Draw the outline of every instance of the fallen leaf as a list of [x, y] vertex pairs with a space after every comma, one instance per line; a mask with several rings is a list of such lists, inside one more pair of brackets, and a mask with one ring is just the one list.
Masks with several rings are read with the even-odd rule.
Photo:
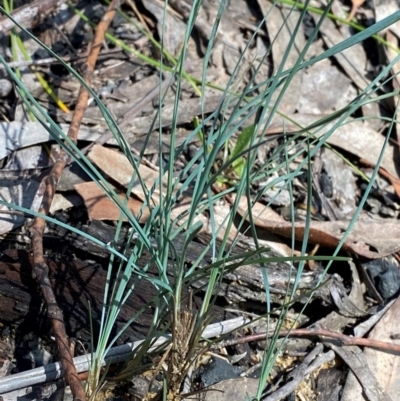
[[[272, 56], [274, 68], [277, 69], [284, 61], [285, 69], [293, 68], [298, 61], [300, 51], [305, 47], [305, 39], [303, 26], [299, 26], [295, 35], [294, 33], [299, 17], [300, 11], [285, 6], [279, 7], [267, 0], [258, 0], [259, 6], [263, 15], [269, 16], [265, 23], [269, 38], [272, 44]], [[293, 77], [286, 93], [281, 100], [280, 105], [280, 111], [286, 113], [291, 113], [297, 108], [301, 90], [303, 75], [303, 71], [298, 71]], [[280, 90], [276, 90], [271, 101], [274, 103], [280, 94]], [[291, 51], [286, 55], [288, 46], [292, 46]]]
[[[108, 220], [115, 221], [120, 218], [120, 212], [118, 208], [114, 203], [95, 182], [88, 182], [86, 183], [76, 184], [75, 188], [84, 201], [88, 212], [89, 220]], [[130, 197], [128, 201], [127, 208], [132, 212], [135, 217], [138, 217], [143, 205], [142, 201]], [[141, 223], [145, 223], [149, 215], [149, 211], [146, 207], [142, 212], [139, 221]], [[119, 197], [124, 201], [125, 195], [121, 193]], [[127, 221], [125, 217], [123, 221]]]
[[340, 70], [335, 66], [333, 66], [330, 60], [326, 59], [311, 66], [304, 72], [303, 79], [299, 101], [297, 107], [298, 113], [303, 114], [327, 114], [346, 106], [357, 94], [356, 90], [352, 85], [351, 80]]
[[[92, 161], [104, 172], [110, 177], [124, 187], [128, 186], [134, 173], [134, 169], [125, 155], [103, 146], [95, 145], [87, 157]], [[155, 205], [159, 204], [160, 194], [160, 188], [156, 184], [159, 178], [159, 172], [140, 164], [138, 167], [139, 174], [144, 185], [149, 191], [154, 185], [155, 187], [151, 198]], [[186, 212], [190, 206], [191, 199], [188, 193], [185, 192], [172, 207], [171, 212], [171, 219], [178, 225], [183, 225], [186, 221], [188, 216]], [[132, 194], [139, 198], [140, 202], [134, 205], [131, 201], [129, 206], [135, 215], [140, 209], [142, 204], [146, 199], [145, 192], [140, 180], [137, 178], [133, 184], [132, 189]], [[204, 224], [206, 221], [204, 215], [200, 214], [194, 219], [194, 223], [200, 221]], [[162, 180], [162, 186], [161, 191], [166, 195], [165, 186], [167, 183], [167, 178], [165, 175]], [[101, 216], [103, 212], [99, 212], [98, 216]], [[180, 185], [176, 185], [177, 191]], [[146, 219], [148, 214], [142, 217]], [[101, 196], [98, 192], [97, 197]], [[89, 191], [88, 196], [91, 196]]]
[[[342, 247], [342, 249], [370, 259], [378, 258], [391, 254], [400, 250], [400, 244], [398, 240], [400, 233], [400, 223], [396, 221], [362, 220], [358, 220], [353, 226], [351, 231]], [[271, 209], [267, 208], [263, 204], [256, 202], [252, 208], [252, 212], [255, 224], [259, 227], [287, 238], [292, 238], [292, 231], [294, 231], [295, 238], [299, 241], [303, 240], [305, 232], [305, 222], [295, 222], [293, 228], [291, 222], [284, 221], [281, 217], [275, 219], [271, 218], [272, 214]], [[309, 243], [332, 248], [336, 247], [346, 231], [350, 221], [335, 221], [329, 222], [311, 221], [308, 241]], [[249, 221], [247, 210], [247, 200], [244, 196], [240, 202], [238, 213]]]
[[[115, 181], [124, 187], [128, 186], [134, 173], [134, 169], [125, 155], [111, 149], [97, 145], [96, 144], [88, 155], [88, 158], [99, 168]], [[158, 172], [141, 164], [138, 167], [139, 174], [143, 183], [148, 191], [152, 188], [158, 178], [159, 174]], [[145, 193], [140, 180], [137, 177], [132, 188], [132, 193], [144, 202], [146, 198]], [[153, 194], [152, 199], [157, 205], [160, 193], [158, 188], [156, 188]], [[166, 177], [162, 180], [165, 184]]]
[[70, 194], [66, 195], [67, 194], [56, 193], [54, 196], [53, 201], [50, 208], [50, 213], [53, 214], [57, 211], [61, 210], [65, 210], [70, 208], [82, 205], [82, 200], [78, 195], [74, 194]]
[[168, 4], [168, 12], [165, 13], [164, 6], [162, 3], [154, 2], [144, 2], [142, 6], [146, 9], [147, 12], [153, 16], [157, 21], [158, 36], [163, 39], [163, 44], [170, 54], [175, 55], [178, 53], [184, 37], [187, 27], [185, 23], [183, 22], [181, 17], [172, 12], [170, 7]]
[[228, 400], [244, 400], [248, 399], [256, 393], [258, 388], [258, 379], [248, 378], [240, 378], [235, 378], [237, 379], [224, 380], [218, 383], [208, 387], [204, 395], [204, 401], [219, 401], [223, 399]]
[[352, 0], [352, 7], [350, 12], [347, 18], [347, 21], [351, 21], [354, 17], [358, 9], [365, 1], [366, 0]]
[[[339, 346], [332, 342], [326, 342], [329, 347], [349, 366], [353, 374], [351, 379], [346, 382], [346, 387], [351, 386], [351, 389], [346, 393], [347, 388], [344, 389], [344, 393], [340, 401], [393, 401], [380, 385], [370, 368], [369, 368], [364, 355], [360, 348], [356, 346]], [[356, 388], [360, 389], [357, 394]], [[346, 395], [350, 393], [350, 397]]]
[[[397, 36], [389, 29], [386, 33], [386, 38], [387, 42], [392, 46], [384, 46], [388, 60], [388, 62], [392, 63], [399, 53], [393, 49], [398, 49], [399, 45], [399, 41]], [[391, 72], [393, 77], [392, 82], [393, 88], [398, 92], [400, 88], [400, 78], [399, 80], [400, 67], [398, 61], [392, 65]], [[400, 129], [399, 124], [395, 124], [396, 133], [398, 140], [400, 137]], [[398, 117], [399, 113], [396, 112], [396, 116]]]
[[[0, 160], [12, 153], [12, 152], [22, 148], [26, 148], [33, 145], [47, 142], [51, 140], [51, 136], [45, 128], [39, 122], [27, 122], [23, 123], [18, 121], [9, 122], [0, 122]], [[81, 126], [78, 139], [92, 141], [97, 139], [101, 133], [97, 129]], [[64, 133], [68, 132], [69, 125], [65, 124], [61, 124], [60, 127]]]
[[[364, 353], [368, 362], [369, 366], [374, 373], [378, 381], [381, 385], [392, 398], [393, 400], [398, 399], [400, 392], [400, 356], [393, 353], [379, 351], [368, 347], [364, 349]], [[400, 298], [393, 304], [369, 334], [368, 338], [372, 340], [377, 340], [396, 344], [400, 344], [398, 324], [400, 320]]]
[[[400, 198], [400, 179], [394, 176], [388, 172], [383, 168], [380, 168], [379, 171], [380, 174], [388, 180], [392, 184], [395, 191], [398, 197]], [[364, 160], [360, 160], [361, 162], [365, 162]], [[369, 164], [370, 165], [369, 163], [365, 163], [365, 164]]]

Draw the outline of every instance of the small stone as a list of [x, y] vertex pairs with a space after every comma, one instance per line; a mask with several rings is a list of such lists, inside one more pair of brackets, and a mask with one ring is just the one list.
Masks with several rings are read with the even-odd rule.
[[396, 213], [392, 208], [386, 206], [382, 206], [379, 211], [380, 215], [384, 217], [395, 217]]
[[323, 172], [320, 176], [320, 183], [321, 189], [324, 194], [326, 198], [332, 198], [333, 196], [333, 185], [331, 180], [327, 173]]
[[384, 299], [390, 298], [398, 292], [400, 288], [400, 272], [398, 263], [396, 259], [392, 256], [388, 256], [380, 259], [376, 259], [362, 264], [367, 271], [371, 278], [374, 283], [377, 290]]
[[394, 295], [399, 291], [400, 287], [400, 272], [397, 268], [396, 270], [391, 269], [378, 276], [377, 284], [377, 288], [379, 292], [384, 299], [388, 299]]
[[13, 88], [12, 84], [9, 80], [5, 79], [0, 79], [0, 97], [3, 98], [8, 96], [11, 92]]
[[220, 382], [214, 385], [207, 388], [208, 391], [204, 393], [204, 401], [236, 400], [249, 400], [255, 398], [253, 397], [257, 392], [259, 379], [245, 378], [235, 378], [237, 379], [225, 380]]
[[212, 358], [209, 364], [205, 366], [203, 371], [200, 375], [203, 386], [206, 387], [210, 386], [221, 381], [238, 377], [242, 371], [242, 368], [232, 365], [226, 361], [220, 358]]
[[373, 214], [378, 214], [380, 210], [381, 206], [381, 202], [377, 199], [373, 198], [369, 198], [371, 199], [368, 199], [366, 203], [367, 203], [370, 208], [370, 212]]

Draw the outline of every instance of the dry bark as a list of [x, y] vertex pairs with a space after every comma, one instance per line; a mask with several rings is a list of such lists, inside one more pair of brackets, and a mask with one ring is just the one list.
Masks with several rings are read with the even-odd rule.
[[[59, 306], [63, 312], [67, 333], [84, 341], [90, 339], [89, 312], [88, 300], [90, 302], [94, 327], [98, 328], [109, 253], [101, 247], [83, 238], [57, 228], [57, 231], [51, 231], [45, 239], [45, 246], [54, 250], [53, 256], [48, 256], [49, 274]], [[6, 250], [0, 258], [0, 296], [2, 300], [2, 311], [0, 320], [7, 323], [15, 323], [20, 331], [36, 329], [48, 335], [49, 328], [41, 298], [37, 291], [37, 286], [30, 273], [28, 252], [20, 250]], [[228, 303], [255, 302], [263, 303], [266, 299], [261, 270], [258, 265], [241, 266], [234, 272], [226, 274], [219, 288], [218, 295], [225, 298]], [[147, 280], [141, 280], [123, 308], [115, 328], [116, 333], [124, 323], [158, 293]], [[284, 303], [289, 269], [286, 263], [272, 263], [267, 266], [272, 301], [278, 304]], [[152, 309], [146, 309], [121, 337], [121, 341], [141, 339], [145, 337], [152, 317]], [[115, 228], [99, 222], [80, 228], [106, 243], [113, 239]], [[306, 292], [313, 290], [321, 272], [317, 270], [304, 273], [299, 287]], [[203, 244], [192, 242], [186, 255], [188, 265], [199, 257], [205, 249]], [[329, 285], [318, 290], [316, 295], [328, 303], [330, 302]], [[214, 312], [214, 321], [223, 320], [224, 309], [215, 305]], [[202, 294], [200, 290], [194, 298], [194, 308], [198, 308], [202, 300]], [[145, 252], [138, 264], [143, 267], [150, 258], [150, 254]], [[183, 240], [178, 236], [174, 241], [174, 245], [179, 253]], [[211, 255], [205, 254], [202, 266], [206, 266], [211, 260]], [[68, 248], [68, 254], [75, 254], [76, 258], [66, 257], [59, 253]], [[172, 260], [168, 278], [173, 282]], [[200, 280], [192, 286], [198, 288], [206, 282]], [[123, 238], [118, 244], [119, 248], [124, 246]], [[148, 273], [155, 273], [155, 268]]]

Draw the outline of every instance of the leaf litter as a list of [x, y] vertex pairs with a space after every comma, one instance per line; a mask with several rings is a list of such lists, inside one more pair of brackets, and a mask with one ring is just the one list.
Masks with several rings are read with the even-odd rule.
[[[257, 185], [266, 188], [261, 200], [253, 198], [256, 189], [251, 187], [250, 198], [241, 198], [236, 214], [249, 223], [249, 204], [261, 245], [282, 256], [300, 255], [300, 244], [308, 224], [302, 213], [307, 202], [307, 185], [313, 185], [308, 254], [314, 253], [312, 244], [319, 246], [316, 256], [336, 247], [362, 197], [384, 142], [385, 119], [393, 113], [393, 98], [362, 105], [361, 114], [354, 113], [327, 138], [328, 145], [312, 160], [313, 172], [303, 168], [302, 175], [293, 179], [292, 196], [282, 177], [304, 161], [304, 151], [276, 169], [272, 180]], [[379, 178], [342, 249], [358, 266], [344, 263], [333, 268], [326, 277], [330, 283], [302, 313], [304, 329], [318, 327], [349, 333], [391, 299], [397, 299], [366, 337], [389, 344], [398, 342], [395, 324], [400, 283], [387, 294], [383, 290], [385, 277], [393, 281], [398, 271], [398, 225], [399, 196], [398, 143], [393, 137], [383, 156]], [[376, 42], [351, 46], [346, 51], [296, 73], [278, 110], [290, 119], [275, 116], [267, 132], [272, 144], [258, 160], [267, 159], [285, 143], [283, 136], [294, 136], [304, 127], [312, 127], [291, 143], [293, 154], [303, 148], [302, 137], [312, 132], [314, 139], [322, 136], [336, 123], [323, 118], [344, 107], [371, 83], [378, 67], [395, 59], [399, 36], [398, 27], [394, 25], [383, 34], [391, 48]], [[320, 336], [325, 348], [310, 341], [304, 345], [289, 338], [283, 349], [285, 355], [300, 355], [301, 363], [291, 374], [286, 367], [277, 365], [267, 389], [266, 399], [287, 399], [292, 394], [303, 400], [304, 387], [286, 386], [312, 377], [316, 384], [309, 394], [310, 399], [396, 399], [395, 377], [398, 373], [398, 356], [385, 351], [333, 343]], [[260, 0], [251, 4], [243, 1], [233, 2], [225, 9], [206, 75], [207, 82], [224, 87], [235, 72], [232, 88], [239, 93], [251, 79], [259, 85], [281, 66], [300, 12], [285, 5], [271, 8], [271, 2]], [[2, 213], [0, 217], [3, 251], [15, 249], [26, 253], [26, 215], [7, 213], [6, 201], [37, 212], [43, 193], [38, 185], [60, 150], [42, 127], [30, 119], [20, 103], [6, 98], [0, 104], [1, 124], [0, 141]], [[174, 126], [173, 105], [176, 87], [172, 86], [163, 100], [161, 121], [157, 116], [159, 99], [155, 98], [140, 108], [121, 130], [134, 155], [144, 155], [147, 164], [138, 163], [142, 183], [134, 183], [128, 202], [129, 208], [144, 225], [148, 217], [145, 193], [157, 183], [159, 166], [168, 158], [171, 130]], [[128, 53], [106, 42], [96, 68], [93, 86], [115, 118], [121, 121], [137, 103], [159, 84], [160, 72], [134, 53]], [[145, 28], [158, 38], [165, 34], [165, 47], [174, 57], [179, 54], [190, 11], [187, 2], [169, 1], [166, 23], [163, 27], [164, 5], [159, 2], [139, 2], [140, 8], [123, 7], [136, 24], [117, 18], [111, 27], [112, 34], [147, 56], [158, 51], [139, 28]], [[118, 211], [90, 177], [72, 172], [80, 179], [57, 192], [61, 198], [78, 194], [84, 201], [60, 206], [54, 218], [81, 227], [103, 219], [107, 231], [119, 217]], [[184, 177], [183, 171], [202, 141], [198, 135], [187, 139], [194, 127], [194, 117], [204, 118], [220, 107], [224, 94], [214, 88], [207, 88], [203, 103], [191, 84], [185, 81], [177, 114], [177, 147], [184, 146], [182, 157], [176, 165], [176, 177]], [[45, 18], [37, 27], [33, 21], [28, 26], [62, 57], [76, 57], [75, 66], [79, 67], [79, 56], [84, 55], [93, 30], [70, 9], [54, 3], [50, 6], [64, 34]], [[261, 315], [265, 309], [260, 268], [244, 264], [226, 276], [219, 289], [220, 298], [234, 310], [234, 316], [244, 314]], [[225, 217], [231, 212], [235, 198], [228, 194], [218, 205], [200, 215], [203, 228], [198, 233], [197, 244], [206, 243], [219, 230], [217, 238], [222, 242], [227, 229], [229, 242], [253, 251], [255, 245], [252, 234], [244, 225], [228, 228]], [[205, 51], [218, 10], [214, 2], [204, 1], [187, 49], [186, 72], [201, 80]], [[118, 194], [129, 185], [133, 170], [127, 158], [113, 148], [117, 143], [112, 139], [102, 146], [96, 144], [87, 155], [106, 176]], [[37, 342], [7, 335], [7, 330], [22, 330], [19, 324], [2, 316], [3, 338], [12, 343], [1, 347], [2, 376], [8, 377], [25, 369], [17, 355], [38, 352]], [[245, 357], [236, 373], [237, 377], [226, 382], [221, 372], [216, 374], [217, 380], [204, 395], [208, 400], [229, 388], [239, 397], [239, 388], [246, 394], [255, 392], [251, 376], [247, 380], [239, 377], [261, 360], [263, 352], [256, 340], [245, 348]], [[361, 1], [353, 1], [351, 9], [341, 2], [335, 2], [331, 11], [335, 16], [366, 24], [371, 19], [379, 20], [399, 9], [396, 2], [373, 2], [372, 6]], [[354, 35], [350, 26], [326, 18], [306, 56], [312, 57]], [[74, 107], [78, 88], [75, 81], [53, 61], [39, 67], [65, 104]], [[30, 68], [21, 69], [24, 84], [66, 132], [72, 117], [57, 108], [42, 91]], [[88, 107], [78, 137], [79, 148], [95, 142], [108, 128], [97, 108]], [[49, 246], [48, 252], [56, 258], [94, 258], [87, 249], [73, 244], [70, 236], [50, 232], [58, 244], [65, 243], [65, 251]], [[299, 309], [322, 275], [324, 264], [318, 261], [316, 271], [304, 271], [297, 301], [290, 313]], [[271, 289], [275, 305], [282, 304], [288, 280], [289, 263], [285, 274], [271, 265]], [[304, 24], [296, 34], [295, 45], [285, 61], [284, 70], [294, 66], [306, 41], [308, 27]], [[203, 390], [207, 365], [194, 366], [188, 393]], [[330, 346], [345, 364], [323, 361], [322, 370], [314, 360], [318, 375], [307, 369], [308, 362], [328, 354]], [[172, 217], [184, 225], [191, 191], [179, 197]], [[83, 4], [79, 8], [91, 21], [99, 20], [105, 12], [101, 3]], [[248, 40], [264, 15], [271, 14], [257, 33], [256, 46], [250, 47], [237, 72], [236, 66]], [[35, 62], [48, 56], [27, 37], [24, 42]], [[214, 358], [224, 358], [229, 362], [230, 353], [240, 354], [238, 345], [220, 348]], [[320, 391], [326, 378], [335, 377], [335, 398], [328, 398], [328, 390]], [[25, 329], [24, 336], [50, 337], [48, 327], [44, 324], [35, 331]], [[11, 297], [5, 290], [11, 278], [3, 273], [0, 291], [2, 297]], [[381, 264], [379, 283], [368, 264], [372, 260]], [[157, 186], [150, 199], [155, 205], [166, 190]], [[227, 120], [236, 103], [233, 97], [221, 118]], [[26, 305], [18, 305], [20, 321], [29, 317]], [[237, 169], [223, 183], [228, 187], [243, 170]], [[254, 71], [253, 62], [266, 55], [260, 70]], [[320, 16], [310, 12], [309, 24], [317, 24]], [[245, 337], [257, 331], [251, 327], [237, 335]], [[216, 305], [216, 314], [226, 312], [226, 305]], [[387, 59], [377, 60], [377, 52], [383, 49]], [[381, 90], [391, 85], [398, 90], [396, 77]], [[203, 282], [197, 279], [192, 288], [202, 288]], [[163, 153], [158, 154], [160, 131]], [[3, 52], [11, 61], [11, 50], [7, 48]], [[393, 255], [391, 267], [384, 260]], [[175, 393], [180, 391], [180, 383], [175, 383]], [[1, 263], [10, 263], [4, 254]], [[138, 399], [134, 391], [130, 391], [132, 399]], [[35, 368], [43, 361], [33, 360]], [[2, 399], [15, 399], [16, 393]], [[321, 7], [321, 2], [313, 2], [312, 6]], [[217, 157], [226, 162], [226, 154]], [[77, 336], [72, 326], [70, 336]], [[11, 29], [4, 23], [2, 31]], [[214, 262], [205, 257], [205, 264]], [[319, 158], [322, 166], [315, 167]], [[392, 74], [398, 73], [394, 64]]]

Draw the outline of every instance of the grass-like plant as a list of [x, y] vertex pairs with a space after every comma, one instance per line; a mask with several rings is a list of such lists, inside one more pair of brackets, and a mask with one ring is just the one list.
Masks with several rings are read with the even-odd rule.
[[[183, 80], [190, 79], [201, 95], [207, 91], [206, 73], [221, 17], [228, 1], [222, 0], [210, 37], [203, 63], [203, 75], [201, 81], [193, 79], [184, 70], [186, 50], [202, 1], [194, 0], [180, 53], [174, 61], [161, 50], [160, 60], [152, 60], [150, 64], [162, 71], [167, 70], [172, 74], [176, 87], [169, 148], [166, 164], [160, 163], [158, 181], [149, 189], [140, 177], [138, 166], [143, 156], [143, 149], [138, 158], [134, 157], [114, 119], [93, 90], [88, 88], [121, 149], [135, 170], [126, 192], [126, 200], [122, 201], [102, 175], [75, 144], [71, 142], [29, 93], [1, 55], [0, 60], [14, 81], [21, 99], [52, 136], [99, 186], [121, 211], [115, 238], [117, 244], [125, 218], [131, 229], [125, 250], [118, 250], [111, 244], [101, 244], [111, 252], [104, 292], [99, 338], [93, 338], [91, 368], [87, 382], [87, 394], [90, 399], [95, 399], [104, 378], [103, 358], [120, 336], [112, 336], [116, 321], [123, 305], [144, 279], [157, 289], [158, 296], [149, 302], [154, 309], [154, 315], [147, 339], [126, 367], [132, 372], [138, 369], [141, 359], [156, 337], [164, 333], [170, 334], [170, 342], [160, 351], [166, 364], [164, 399], [179, 399], [183, 381], [203, 349], [199, 348], [204, 328], [210, 320], [217, 287], [225, 274], [242, 264], [257, 263], [263, 274], [265, 294], [265, 313], [268, 331], [270, 323], [271, 301], [268, 274], [268, 261], [275, 260], [298, 262], [297, 268], [291, 267], [288, 272], [295, 282], [287, 291], [287, 302], [278, 318], [275, 331], [263, 361], [262, 372], [256, 399], [260, 401], [265, 384], [282, 346], [277, 341], [279, 332], [300, 282], [306, 258], [311, 214], [311, 183], [308, 188], [306, 228], [301, 250], [303, 257], [269, 257], [259, 242], [252, 206], [271, 186], [279, 183], [292, 194], [292, 181], [306, 169], [310, 175], [312, 158], [335, 130], [376, 94], [397, 58], [345, 108], [308, 127], [300, 127], [297, 135], [283, 135], [281, 144], [265, 164], [255, 169], [258, 148], [268, 140], [266, 132], [275, 114], [279, 112], [281, 101], [295, 75], [301, 70], [336, 54], [374, 35], [397, 20], [400, 15], [394, 15], [353, 36], [310, 60], [304, 58], [330, 8], [323, 10], [321, 20], [314, 29], [294, 66], [286, 71], [285, 63], [294, 46], [294, 38], [305, 17], [307, 8], [302, 7], [292, 40], [287, 48], [281, 65], [276, 67], [274, 75], [257, 85], [252, 78], [239, 94], [234, 86], [247, 50], [269, 15], [265, 15], [245, 49], [226, 87], [222, 89], [220, 104], [214, 112], [201, 115], [187, 139], [178, 147], [175, 142], [178, 125], [178, 110]], [[211, 238], [204, 252], [212, 251], [213, 263], [207, 267], [200, 267], [203, 255], [186, 267], [186, 251], [202, 227], [200, 218], [206, 211], [209, 216]], [[145, 197], [142, 210], [149, 209], [150, 213], [146, 223], [141, 224], [126, 206], [134, 182], [140, 180]], [[233, 241], [228, 238], [232, 228], [243, 229], [246, 219], [251, 223], [246, 233], [254, 239], [254, 248], [237, 256], [233, 251], [238, 238]], [[201, 309], [192, 311], [185, 290], [200, 278], [207, 279]], [[176, 161], [193, 138], [202, 138], [202, 146], [178, 175], [175, 168]], [[366, 191], [343, 239], [330, 258], [326, 271], [334, 260], [358, 216], [373, 184], [378, 170], [379, 160]], [[222, 223], [217, 223], [214, 206], [227, 197], [231, 199], [231, 210]], [[264, 181], [278, 170], [281, 177], [260, 190], [255, 190], [255, 182]], [[87, 86], [78, 73], [45, 46], [41, 44], [52, 56], [57, 58], [82, 85]], [[235, 222], [240, 200], [247, 197], [248, 215]], [[172, 211], [183, 197], [190, 202], [186, 212], [176, 217]], [[272, 43], [264, 57], [253, 64], [254, 77], [271, 51]], [[151, 259], [144, 267], [137, 263], [145, 250], [150, 253]], [[294, 171], [289, 171], [290, 162], [302, 154], [303, 160]], [[159, 151], [161, 156], [165, 136], [159, 127]], [[38, 213], [0, 201], [7, 206], [34, 215]], [[174, 242], [178, 235], [184, 239], [182, 249], [176, 249]], [[101, 242], [71, 227], [66, 227], [97, 243]], [[336, 121], [324, 135], [317, 135], [331, 121]], [[157, 119], [163, 119], [162, 99], [160, 99]], [[138, 318], [141, 311], [132, 316], [126, 327]], [[221, 153], [226, 155], [216, 169], [216, 162]], [[153, 201], [156, 189], [161, 193], [157, 203]], [[156, 267], [156, 275], [148, 273], [151, 264]], [[254, 116], [256, 121], [251, 125], [245, 124]], [[50, 217], [42, 216], [49, 221], [56, 221]], [[373, 101], [378, 101], [382, 96], [375, 96]], [[292, 216], [296, 215], [292, 204]], [[294, 231], [292, 245], [294, 250]]]

